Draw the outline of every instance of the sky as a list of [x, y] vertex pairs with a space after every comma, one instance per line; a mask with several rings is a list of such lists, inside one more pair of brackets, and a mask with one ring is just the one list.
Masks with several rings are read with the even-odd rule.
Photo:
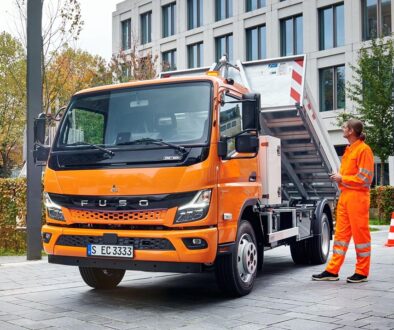
[[[116, 8], [116, 4], [122, 2], [122, 0], [79, 0], [81, 7], [81, 15], [85, 23], [78, 42], [76, 46], [94, 55], [100, 55], [108, 61], [111, 57], [112, 51], [112, 13]], [[15, 36], [17, 30], [16, 26], [18, 19], [18, 12], [14, 4], [14, 0], [0, 0], [0, 32], [6, 31]], [[57, 1], [55, 0], [44, 0], [44, 4], [47, 1]]]

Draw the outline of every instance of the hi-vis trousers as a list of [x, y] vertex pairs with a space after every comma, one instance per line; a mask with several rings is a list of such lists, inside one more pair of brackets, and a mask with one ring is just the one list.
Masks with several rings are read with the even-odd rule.
[[369, 228], [369, 214], [370, 198], [369, 191], [362, 191], [346, 189], [342, 191], [337, 206], [336, 227], [333, 248], [333, 254], [326, 268], [327, 271], [337, 275], [344, 261], [346, 252], [352, 236], [353, 238], [357, 255], [357, 260], [355, 273], [366, 276], [368, 276], [370, 267], [371, 243], [371, 238]]

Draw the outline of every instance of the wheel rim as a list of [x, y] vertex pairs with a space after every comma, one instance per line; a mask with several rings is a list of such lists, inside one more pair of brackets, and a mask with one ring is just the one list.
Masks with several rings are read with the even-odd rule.
[[329, 227], [327, 221], [323, 221], [322, 224], [322, 246], [321, 246], [323, 254], [326, 256], [328, 255], [329, 251], [330, 235], [329, 234]]
[[252, 281], [254, 273], [256, 272], [257, 266], [257, 249], [250, 235], [245, 233], [242, 236], [240, 240], [239, 239], [237, 258], [237, 265], [239, 276], [243, 283], [248, 284]]

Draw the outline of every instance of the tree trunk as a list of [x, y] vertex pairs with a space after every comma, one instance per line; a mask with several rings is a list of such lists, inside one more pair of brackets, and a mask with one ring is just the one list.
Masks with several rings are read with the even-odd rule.
[[384, 184], [384, 169], [385, 161], [381, 160], [380, 165], [381, 165], [380, 168], [380, 186], [383, 186]]
[[7, 153], [3, 151], [0, 152], [0, 153], [2, 160], [2, 166], [0, 176], [5, 178], [10, 176], [10, 164], [9, 160], [7, 156]]

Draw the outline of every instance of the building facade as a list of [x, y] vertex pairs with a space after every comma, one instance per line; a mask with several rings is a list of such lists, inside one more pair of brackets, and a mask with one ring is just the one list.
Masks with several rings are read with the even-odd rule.
[[[261, 0], [125, 0], [117, 5], [117, 9], [113, 14], [113, 53], [126, 52], [135, 45], [142, 56], [148, 52], [159, 57], [161, 66], [159, 70], [185, 69], [211, 65], [225, 52], [231, 60], [255, 60], [307, 53], [307, 80], [312, 93], [317, 103], [326, 127], [340, 156], [343, 152], [346, 141], [336, 123], [336, 115], [344, 110], [354, 112], [354, 106], [345, 96], [345, 83], [352, 79], [351, 65], [356, 63], [359, 50], [365, 42], [376, 36], [384, 36], [391, 37], [394, 24], [394, 0]], [[386, 170], [385, 182], [394, 185], [394, 158], [391, 157]]]

